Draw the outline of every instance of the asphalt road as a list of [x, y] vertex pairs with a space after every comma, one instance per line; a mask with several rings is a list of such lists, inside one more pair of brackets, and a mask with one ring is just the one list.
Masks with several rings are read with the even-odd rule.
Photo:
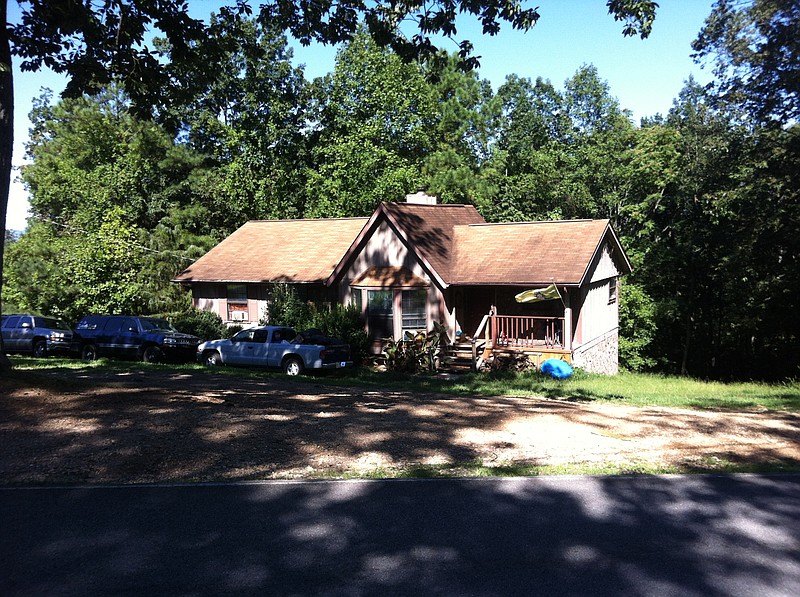
[[0, 595], [245, 594], [274, 595], [759, 595], [800, 595], [800, 476], [739, 476], [571, 477], [458, 480], [283, 482], [218, 485], [0, 489]]

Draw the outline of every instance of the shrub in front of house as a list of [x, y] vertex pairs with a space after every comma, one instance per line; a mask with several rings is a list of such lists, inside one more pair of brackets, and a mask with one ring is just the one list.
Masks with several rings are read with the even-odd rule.
[[270, 294], [269, 301], [266, 312], [266, 317], [259, 322], [263, 325], [278, 325], [290, 327], [299, 330], [311, 328], [312, 319], [310, 305], [299, 298], [295, 289], [287, 284], [279, 283], [274, 285]]
[[349, 345], [353, 362], [360, 365], [369, 354], [369, 338], [365, 331], [361, 313], [354, 305], [342, 306], [337, 304], [329, 308], [316, 309], [312, 308], [312, 318], [310, 327], [318, 328], [328, 335], [340, 339]]
[[227, 330], [220, 316], [210, 311], [193, 308], [180, 313], [171, 318], [172, 322], [176, 329], [182, 332], [191, 334], [205, 340], [221, 338], [226, 336]]

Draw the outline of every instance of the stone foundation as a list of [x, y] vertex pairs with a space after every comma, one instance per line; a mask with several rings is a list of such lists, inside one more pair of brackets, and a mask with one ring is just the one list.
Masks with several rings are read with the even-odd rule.
[[619, 348], [618, 337], [618, 330], [615, 329], [601, 337], [588, 343], [573, 351], [573, 366], [580, 368], [587, 372], [613, 375], [618, 373], [618, 352]]

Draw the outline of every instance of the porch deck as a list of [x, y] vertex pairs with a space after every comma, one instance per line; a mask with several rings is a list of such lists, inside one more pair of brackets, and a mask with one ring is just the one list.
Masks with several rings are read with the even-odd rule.
[[487, 359], [492, 356], [525, 354], [532, 360], [538, 369], [545, 360], [555, 358], [571, 362], [572, 353], [563, 343], [564, 318], [548, 316], [516, 316], [486, 315], [471, 339], [471, 343], [459, 342], [450, 347], [448, 363], [460, 363], [459, 368], [466, 368], [470, 363], [473, 367], [478, 359]]

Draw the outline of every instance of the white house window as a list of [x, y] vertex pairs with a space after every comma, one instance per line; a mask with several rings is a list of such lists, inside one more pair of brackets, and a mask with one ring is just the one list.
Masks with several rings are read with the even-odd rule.
[[608, 303], [611, 304], [617, 301], [618, 291], [618, 282], [617, 278], [612, 278], [609, 282], [609, 286]]
[[404, 335], [407, 332], [414, 334], [419, 331], [423, 331], [427, 329], [427, 291], [424, 289], [402, 290], [402, 330]]
[[247, 286], [244, 284], [233, 284], [227, 286], [226, 290], [227, 294], [227, 300], [228, 320], [233, 321], [250, 322], [247, 294]]

